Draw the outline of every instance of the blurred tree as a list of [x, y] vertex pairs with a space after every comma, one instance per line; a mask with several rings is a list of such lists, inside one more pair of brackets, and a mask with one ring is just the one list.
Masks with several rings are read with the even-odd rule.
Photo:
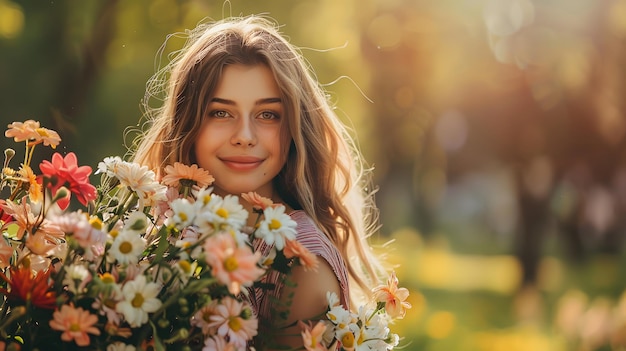
[[[72, 140], [79, 120], [84, 117], [83, 111], [88, 100], [88, 95], [105, 66], [105, 53], [114, 33], [114, 29], [117, 1], [112, 1], [75, 3], [71, 1], [60, 1], [45, 3], [27, 1], [11, 3], [15, 11], [13, 16], [21, 16], [24, 20], [23, 27], [16, 33], [8, 38], [0, 38], [0, 51], [4, 53], [0, 58], [0, 104], [3, 108], [0, 113], [3, 122], [21, 121], [27, 119], [39, 120], [44, 126], [56, 130], [63, 136], [64, 144], [73, 145]], [[52, 153], [49, 149], [41, 153]], [[2, 146], [7, 144], [3, 139]]]

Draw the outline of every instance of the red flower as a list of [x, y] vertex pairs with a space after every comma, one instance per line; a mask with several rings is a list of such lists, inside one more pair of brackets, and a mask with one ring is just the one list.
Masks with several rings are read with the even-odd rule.
[[61, 209], [67, 209], [72, 192], [83, 205], [87, 205], [88, 201], [96, 199], [97, 195], [95, 187], [89, 183], [89, 176], [92, 172], [92, 168], [88, 166], [78, 166], [76, 155], [70, 151], [64, 158], [58, 153], [53, 154], [52, 161], [44, 161], [39, 165], [44, 177], [48, 180], [47, 187], [51, 189], [53, 198], [61, 186], [67, 187], [71, 192], [64, 198], [59, 200], [58, 204]]
[[53, 283], [49, 279], [52, 270], [42, 271], [35, 275], [30, 268], [24, 267], [18, 267], [12, 266], [10, 269], [10, 279], [0, 271], [0, 278], [9, 284], [10, 290], [4, 289], [0, 289], [0, 293], [6, 295], [9, 300], [29, 302], [36, 307], [47, 309], [55, 309], [56, 305], [56, 295], [52, 288]]

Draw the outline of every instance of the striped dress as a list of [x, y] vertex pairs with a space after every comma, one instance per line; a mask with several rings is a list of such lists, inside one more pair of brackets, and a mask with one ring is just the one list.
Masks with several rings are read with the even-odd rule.
[[[349, 308], [349, 290], [347, 269], [339, 251], [325, 235], [321, 231], [304, 211], [297, 210], [290, 213], [291, 218], [297, 223], [296, 234], [296, 240], [320, 259], [326, 260], [334, 272], [340, 285], [341, 293], [340, 300], [345, 308]], [[275, 271], [271, 271], [264, 277], [262, 281], [274, 285], [274, 289], [270, 290], [258, 288], [254, 289], [249, 289], [249, 301], [259, 321], [259, 327], [260, 329], [271, 324], [276, 307], [272, 302], [276, 300], [280, 295], [281, 291], [284, 287], [284, 274]], [[263, 241], [258, 239], [254, 243], [255, 249], [264, 255], [268, 254], [273, 247], [268, 245]]]

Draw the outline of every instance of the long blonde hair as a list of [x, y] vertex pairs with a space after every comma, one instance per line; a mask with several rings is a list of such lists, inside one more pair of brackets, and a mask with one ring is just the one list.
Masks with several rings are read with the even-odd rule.
[[[369, 235], [377, 229], [377, 213], [362, 158], [347, 130], [336, 115], [324, 92], [301, 53], [279, 33], [277, 25], [266, 18], [255, 16], [223, 19], [217, 22], [205, 23], [186, 33], [188, 39], [185, 45], [148, 83], [144, 104], [148, 130], [137, 139], [134, 161], [147, 165], [157, 173], [161, 173], [164, 166], [177, 162], [195, 164], [194, 144], [206, 113], [206, 103], [216, 88], [225, 66], [231, 64], [265, 64], [271, 69], [278, 85], [285, 108], [288, 128], [292, 139], [286, 164], [274, 181], [275, 188], [282, 199], [295, 209], [303, 209], [336, 246], [346, 261], [350, 278], [365, 293], [378, 282], [383, 268], [367, 241]], [[354, 302], [364, 297], [351, 288], [351, 298]], [[161, 106], [154, 108], [149, 105], [154, 99], [162, 100]]]

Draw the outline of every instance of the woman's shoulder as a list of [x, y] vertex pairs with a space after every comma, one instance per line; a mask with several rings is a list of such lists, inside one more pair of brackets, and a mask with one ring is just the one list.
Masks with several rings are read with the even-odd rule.
[[315, 223], [311, 217], [302, 210], [297, 210], [290, 213], [291, 218], [297, 223], [296, 236], [296, 240], [311, 252], [325, 260], [328, 264], [339, 282], [341, 290], [341, 301], [344, 306], [348, 306], [348, 299], [349, 293], [347, 267], [345, 262], [339, 250], [325, 234], [321, 230]]

